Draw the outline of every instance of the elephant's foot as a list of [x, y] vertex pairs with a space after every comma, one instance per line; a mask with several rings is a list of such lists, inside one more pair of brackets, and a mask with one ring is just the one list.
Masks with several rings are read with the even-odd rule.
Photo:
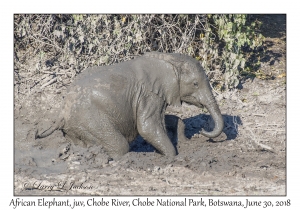
[[145, 140], [147, 142], [152, 145], [163, 155], [169, 157], [174, 157], [176, 156], [176, 152], [175, 148], [166, 134], [163, 135], [164, 138], [156, 138], [148, 139], [142, 136]]

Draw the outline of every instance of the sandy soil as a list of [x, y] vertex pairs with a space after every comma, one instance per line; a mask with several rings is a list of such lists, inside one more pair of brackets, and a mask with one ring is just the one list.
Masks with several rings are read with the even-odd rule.
[[[111, 161], [100, 147], [85, 148], [77, 147], [67, 141], [61, 131], [56, 131], [51, 135], [42, 139], [34, 140], [34, 132], [38, 124], [50, 125], [55, 120], [61, 105], [64, 91], [59, 92], [47, 90], [35, 91], [25, 100], [21, 103], [15, 103], [14, 126], [15, 165], [14, 169], [15, 195], [286, 195], [286, 83], [285, 79], [286, 65], [285, 55], [286, 51], [285, 15], [276, 15], [272, 17], [266, 16], [256, 16], [264, 22], [262, 32], [266, 39], [264, 56], [260, 58], [260, 66], [255, 77], [247, 76], [242, 82], [237, 89], [223, 93], [214, 93], [218, 102], [225, 122], [223, 133], [215, 139], [208, 139], [198, 134], [201, 129], [211, 129], [214, 125], [207, 112], [185, 104], [180, 108], [168, 107], [168, 114], [180, 117], [184, 121], [186, 138], [178, 137], [174, 131], [170, 130], [169, 135], [177, 149], [178, 155], [173, 159], [169, 159], [156, 152], [154, 148], [139, 137], [136, 141], [131, 144], [131, 151], [120, 160]], [[253, 57], [253, 62], [257, 62], [257, 57]], [[19, 100], [17, 95], [14, 100]]]

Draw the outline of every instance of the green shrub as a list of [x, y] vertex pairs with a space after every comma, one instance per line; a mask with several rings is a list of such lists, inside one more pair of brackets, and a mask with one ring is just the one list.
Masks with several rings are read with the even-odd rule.
[[136, 15], [125, 14], [121, 15], [85, 15], [81, 14], [71, 15], [28, 15], [22, 14], [14, 16], [14, 58], [15, 84], [19, 92], [28, 93], [35, 88], [40, 88], [52, 78], [57, 78], [53, 84], [58, 89], [72, 81], [75, 75], [87, 67], [113, 64], [131, 59], [148, 51], [173, 52], [188, 54], [199, 60], [202, 64], [215, 88], [233, 88], [238, 85], [240, 72], [244, 68], [246, 60], [243, 49], [247, 46], [252, 50], [262, 45], [263, 36], [254, 32], [259, 22], [249, 22], [246, 15], [160, 15], [156, 14]]

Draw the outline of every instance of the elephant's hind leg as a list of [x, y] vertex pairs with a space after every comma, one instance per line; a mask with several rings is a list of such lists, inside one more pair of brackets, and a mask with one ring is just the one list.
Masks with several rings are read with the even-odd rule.
[[96, 130], [96, 128], [93, 129], [82, 126], [80, 127], [72, 128], [68, 131], [66, 136], [67, 138], [72, 140], [75, 145], [78, 145], [86, 147], [90, 147], [94, 145], [98, 145], [103, 147], [104, 150], [111, 158], [116, 159], [122, 156], [128, 152], [129, 152], [129, 144], [125, 137], [111, 125], [109, 124], [105, 124], [107, 125], [101, 127]]

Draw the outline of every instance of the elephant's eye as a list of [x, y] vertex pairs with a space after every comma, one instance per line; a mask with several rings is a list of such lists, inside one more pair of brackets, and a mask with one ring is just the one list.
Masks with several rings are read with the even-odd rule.
[[194, 82], [194, 86], [197, 87], [198, 87], [198, 82]]

